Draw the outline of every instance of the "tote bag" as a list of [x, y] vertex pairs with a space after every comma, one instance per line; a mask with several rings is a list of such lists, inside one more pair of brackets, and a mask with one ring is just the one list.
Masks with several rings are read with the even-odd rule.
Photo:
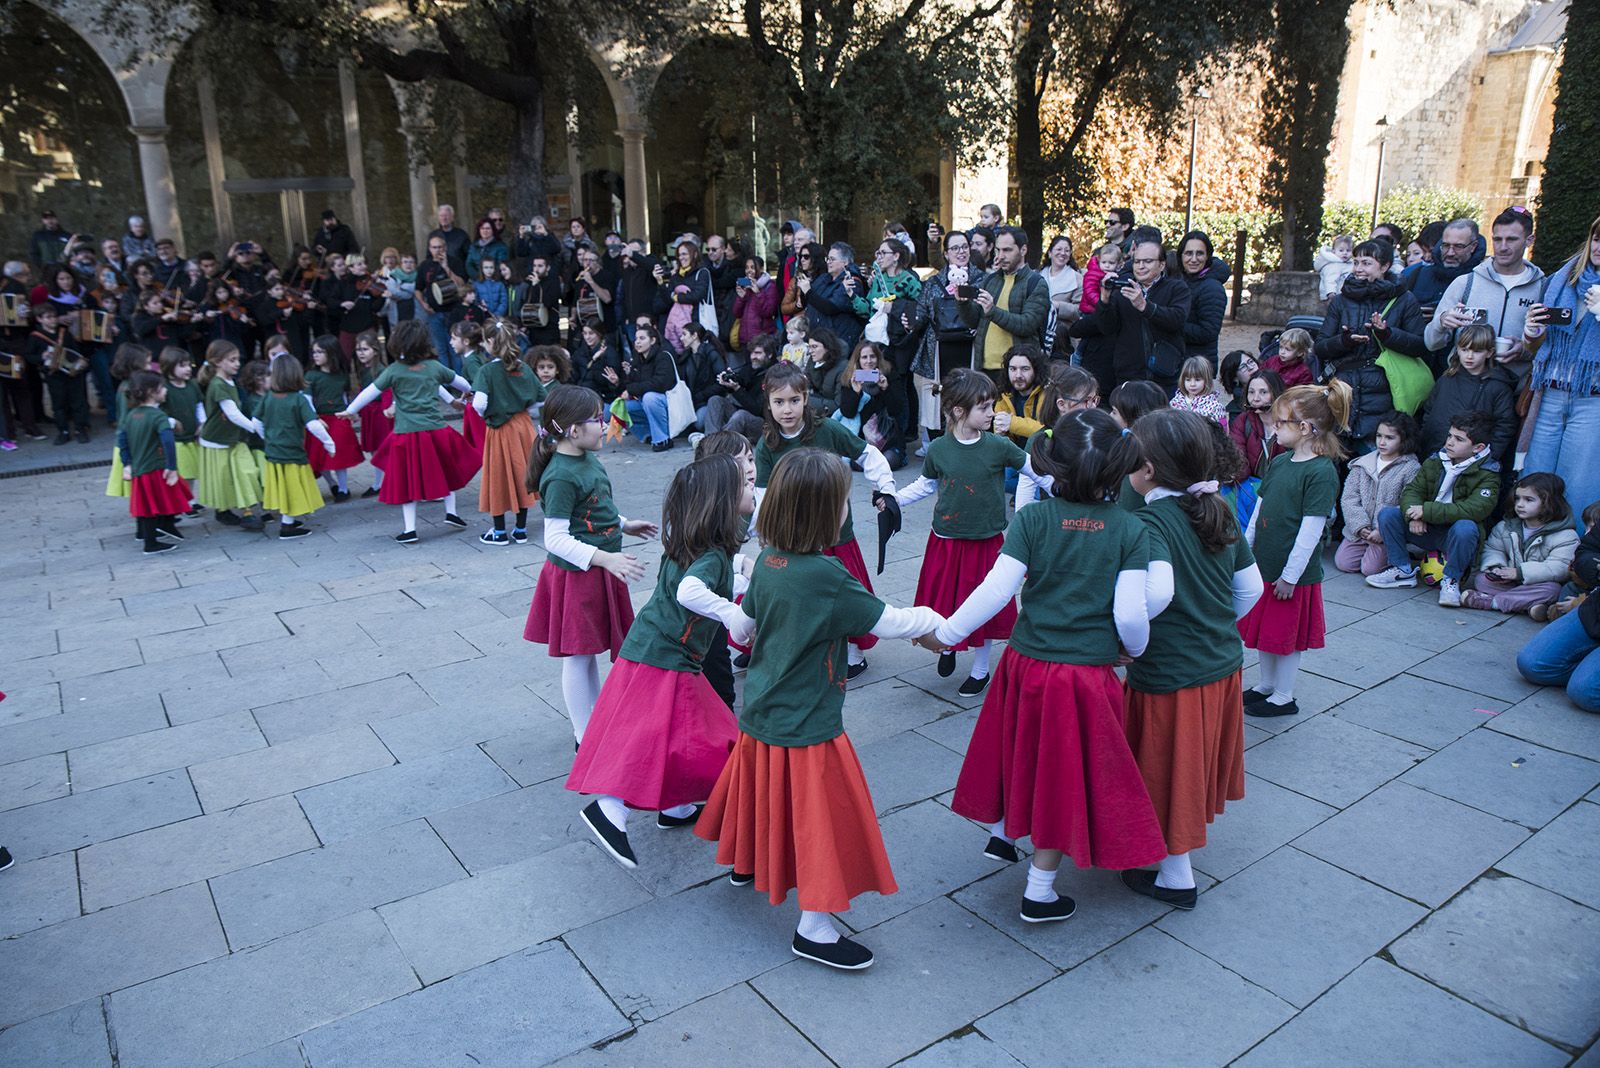
[[676, 360], [670, 352], [663, 352], [656, 358], [666, 358], [672, 362], [676, 382], [666, 395], [668, 407], [669, 438], [675, 438], [697, 420], [691, 389], [679, 372]]

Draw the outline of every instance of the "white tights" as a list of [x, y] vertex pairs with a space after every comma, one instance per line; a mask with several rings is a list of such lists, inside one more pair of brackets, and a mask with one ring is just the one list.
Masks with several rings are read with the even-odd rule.
[[1268, 694], [1278, 705], [1292, 700], [1302, 655], [1298, 652], [1282, 655], [1260, 652], [1259, 657], [1259, 670], [1260, 678], [1255, 688], [1258, 692]]
[[[404, 532], [411, 532], [416, 530], [417, 509], [417, 501], [401, 503]], [[444, 513], [452, 515], [456, 513], [456, 492], [449, 492], [443, 499]]]
[[562, 691], [576, 740], [581, 742], [600, 691], [600, 684], [597, 655], [574, 655], [562, 658]]

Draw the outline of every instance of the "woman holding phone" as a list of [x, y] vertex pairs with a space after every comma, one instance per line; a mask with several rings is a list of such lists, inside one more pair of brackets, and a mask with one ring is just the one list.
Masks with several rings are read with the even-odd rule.
[[916, 342], [910, 368], [918, 402], [917, 417], [923, 449], [930, 438], [938, 436], [942, 423], [941, 405], [933, 389], [952, 369], [972, 367], [974, 330], [959, 315], [959, 301], [973, 298], [984, 273], [971, 264], [971, 251], [967, 232], [954, 229], [944, 235], [944, 266], [923, 284], [912, 321], [912, 336]]

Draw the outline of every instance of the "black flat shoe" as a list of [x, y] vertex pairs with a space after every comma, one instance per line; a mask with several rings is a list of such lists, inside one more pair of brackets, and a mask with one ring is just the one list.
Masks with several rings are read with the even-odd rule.
[[732, 665], [737, 668], [746, 668], [750, 665], [751, 654], [748, 652], [740, 652], [735, 655], [732, 660]]
[[751, 885], [754, 881], [754, 873], [742, 873], [735, 871], [730, 871], [728, 879], [729, 883], [736, 887], [743, 887]]
[[938, 677], [949, 677], [953, 674], [956, 664], [956, 656], [954, 651], [939, 653], [937, 668]]
[[988, 686], [991, 677], [987, 675], [981, 678], [970, 676], [958, 687], [958, 694], [965, 696], [975, 696], [981, 694]]
[[704, 805], [696, 805], [693, 812], [689, 815], [681, 817], [674, 817], [658, 811], [657, 820], [657, 827], [661, 829], [669, 829], [692, 825], [697, 821]]
[[1173, 889], [1156, 885], [1157, 872], [1146, 869], [1129, 869], [1121, 872], [1121, 880], [1130, 890], [1182, 910], [1193, 910], [1197, 902], [1197, 888]]
[[1021, 857], [1013, 844], [997, 836], [991, 836], [983, 851], [983, 855], [993, 860], [1005, 863], [1016, 863]]
[[661, 442], [653, 443], [650, 447], [652, 452], [657, 453], [663, 452], [672, 448], [674, 443], [669, 439]]
[[297, 538], [307, 536], [311, 533], [310, 529], [304, 524], [297, 523], [286, 527], [281, 525], [279, 529], [279, 538]]
[[369, 488], [360, 495], [362, 499], [368, 499], [377, 497], [379, 493], [379, 489], [375, 488]]
[[214, 517], [218, 522], [226, 526], [240, 526], [242, 522], [241, 518], [235, 513], [230, 510], [219, 510], [215, 513]]
[[874, 961], [872, 952], [860, 944], [843, 937], [832, 943], [813, 942], [796, 933], [791, 949], [795, 955], [839, 970], [862, 970], [871, 966]]
[[417, 544], [420, 540], [416, 530], [407, 531], [395, 536], [394, 540], [398, 543], [403, 544]]
[[616, 827], [605, 816], [597, 800], [592, 802], [582, 810], [581, 817], [592, 832], [604, 850], [626, 868], [632, 869], [637, 867], [637, 861], [625, 831]]
[[1071, 917], [1075, 912], [1075, 900], [1062, 894], [1053, 902], [1037, 902], [1026, 898], [1022, 899], [1019, 915], [1022, 920], [1029, 923], [1043, 923], [1063, 921]]
[[1254, 717], [1265, 718], [1295, 715], [1299, 711], [1297, 702], [1293, 700], [1282, 704], [1276, 704], [1268, 700], [1263, 700], [1259, 702], [1247, 703], [1244, 709], [1246, 714]]
[[351, 498], [350, 492], [346, 490], [339, 490], [335, 489], [332, 494], [332, 500], [336, 503], [341, 503], [347, 501]]
[[452, 513], [446, 513], [443, 519], [445, 525], [458, 529], [464, 529], [467, 525], [466, 521], [456, 514]]
[[847, 680], [853, 680], [861, 675], [867, 669], [868, 665], [867, 661], [863, 660], [860, 663], [847, 665]]
[[1264, 702], [1272, 695], [1248, 687], [1244, 692], [1243, 697], [1243, 701], [1246, 706]]

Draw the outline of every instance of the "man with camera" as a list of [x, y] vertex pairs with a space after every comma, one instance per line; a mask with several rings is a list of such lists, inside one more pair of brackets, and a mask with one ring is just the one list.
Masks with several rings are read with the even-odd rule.
[[655, 270], [661, 264], [659, 260], [645, 252], [644, 241], [635, 237], [627, 242], [621, 253], [622, 270], [620, 283], [619, 332], [622, 336], [622, 350], [631, 353], [636, 325], [641, 316], [654, 320], [654, 303], [658, 285]]
[[1117, 385], [1128, 380], [1153, 380], [1172, 393], [1186, 351], [1181, 331], [1188, 318], [1192, 296], [1188, 284], [1165, 274], [1166, 252], [1161, 241], [1146, 233], [1134, 242], [1130, 269], [1126, 267], [1118, 274], [1102, 280], [1103, 296], [1093, 312], [1070, 325], [1069, 334], [1076, 338], [1106, 337], [1111, 342], [1109, 349], [1092, 346], [1085, 349], [1083, 367], [1095, 375], [1103, 398]]
[[959, 293], [961, 318], [974, 330], [974, 366], [991, 375], [1001, 389], [1006, 385], [1005, 354], [1016, 344], [1030, 344], [1042, 347], [1042, 337], [1050, 309], [1048, 286], [1043, 277], [1025, 265], [1029, 237], [1020, 227], [1000, 226], [995, 235], [991, 272], [984, 276], [969, 300]]
[[[1431, 352], [1449, 351], [1459, 328], [1481, 322], [1494, 328], [1497, 339], [1495, 360], [1520, 378], [1528, 369], [1529, 359], [1524, 354], [1524, 342], [1540, 335], [1548, 319], [1545, 314], [1529, 314], [1541, 301], [1546, 282], [1545, 272], [1524, 258], [1532, 237], [1533, 217], [1529, 209], [1516, 204], [1500, 213], [1491, 225], [1492, 255], [1452, 281], [1442, 294], [1432, 318], [1424, 330], [1424, 339]], [[1447, 228], [1440, 245], [1451, 240], [1452, 230]]]

